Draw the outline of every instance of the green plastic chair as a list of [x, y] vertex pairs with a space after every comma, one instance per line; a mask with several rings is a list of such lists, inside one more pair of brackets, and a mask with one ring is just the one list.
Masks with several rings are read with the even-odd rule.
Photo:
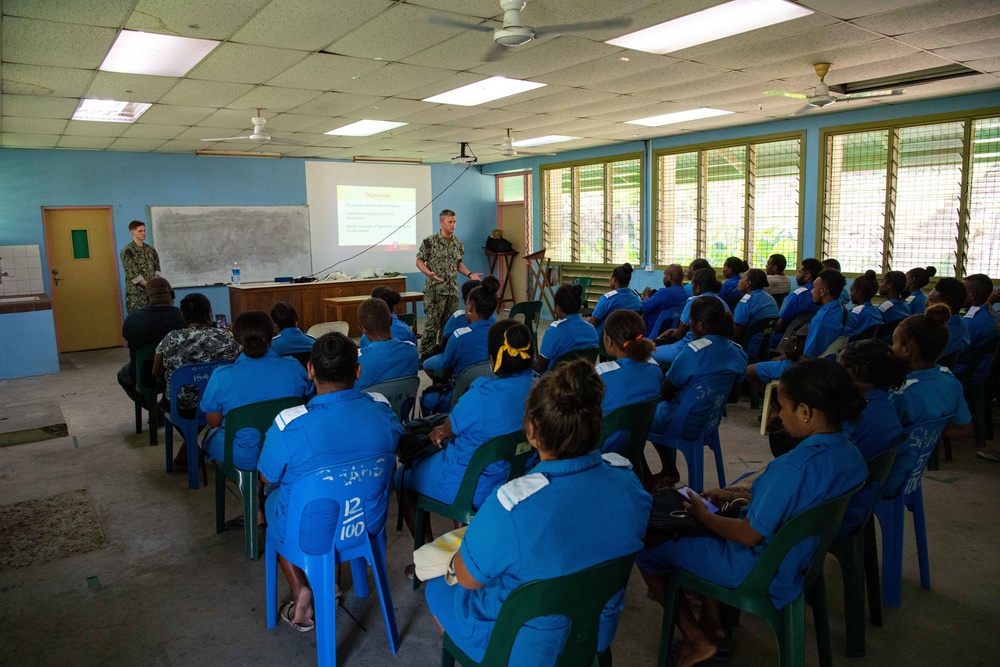
[[234, 481], [238, 486], [242, 497], [244, 513], [244, 525], [246, 556], [248, 560], [259, 560], [258, 530], [257, 523], [259, 473], [257, 469], [247, 470], [237, 468], [233, 462], [234, 435], [241, 429], [256, 429], [260, 435], [261, 447], [263, 447], [265, 433], [282, 410], [304, 404], [302, 397], [288, 397], [250, 404], [230, 411], [225, 417], [224, 461], [220, 464], [216, 463], [215, 486], [216, 496], [216, 525], [217, 533], [222, 533], [225, 528], [225, 510], [226, 478]]
[[569, 351], [558, 357], [551, 363], [549, 370], [554, 370], [561, 365], [579, 359], [584, 359], [596, 365], [600, 350], [598, 347], [589, 347]]
[[[644, 451], [647, 440], [647, 435], [659, 398], [659, 397], [621, 407], [603, 417], [600, 439], [600, 448], [603, 453], [613, 452], [620, 453], [631, 462], [633, 470], [643, 483], [645, 476], [645, 467]], [[623, 434], [627, 434], [627, 440], [621, 444]], [[615, 439], [609, 442], [613, 435]]]
[[303, 351], [289, 354], [284, 356], [296, 359], [302, 366], [303, 368], [307, 368], [307, 365], [311, 358], [311, 351]]
[[454, 407], [470, 386], [473, 381], [481, 377], [496, 377], [493, 371], [492, 364], [488, 361], [483, 361], [468, 367], [461, 372], [456, 379], [453, 391], [451, 406]]
[[512, 306], [507, 319], [513, 319], [518, 316], [523, 316], [523, 322], [530, 332], [532, 337], [533, 349], [538, 351], [538, 336], [537, 338], [538, 326], [542, 305], [542, 301], [525, 301]]
[[[875, 506], [883, 496], [885, 484], [898, 449], [894, 447], [868, 461], [868, 477], [864, 486], [873, 486], [876, 491], [860, 525], [853, 533], [835, 538], [829, 547], [829, 553], [835, 556], [841, 567], [844, 584], [844, 602], [848, 657], [865, 657], [865, 588], [867, 583], [869, 611], [873, 624], [881, 628], [882, 622], [881, 587], [878, 578], [877, 548], [872, 517]], [[874, 568], [870, 571], [873, 576], [866, 577], [865, 560], [875, 557]]]
[[[774, 536], [740, 586], [734, 589], [726, 588], [683, 571], [674, 572], [668, 576], [658, 665], [666, 667], [671, 648], [677, 604], [686, 589], [715, 599], [726, 605], [755, 614], [767, 622], [776, 636], [779, 650], [779, 667], [801, 667], [804, 663], [804, 619], [805, 591], [809, 591], [812, 597], [820, 666], [827, 667], [832, 665], [825, 583], [822, 574], [823, 561], [840, 524], [850, 498], [861, 486], [799, 514], [786, 523]], [[821, 538], [805, 578], [804, 592], [783, 610], [776, 610], [768, 595], [768, 590], [783, 559], [794, 546], [815, 535]]]
[[[149, 440], [151, 446], [157, 445], [157, 415], [158, 411], [157, 396], [163, 389], [158, 381], [152, 378], [152, 368], [157, 344], [150, 344], [140, 347], [135, 354], [135, 384], [136, 392], [142, 396], [148, 407]], [[142, 403], [138, 400], [134, 400], [136, 434], [142, 433]], [[153, 384], [149, 385], [144, 381], [148, 378], [153, 380]]]
[[[525, 466], [533, 451], [522, 430], [508, 434], [490, 439], [477, 448], [470, 460], [455, 498], [449, 505], [425, 496], [417, 494], [414, 522], [414, 551], [423, 545], [424, 525], [427, 513], [433, 513], [467, 525], [478, 510], [472, 505], [477, 485], [484, 470], [491, 464], [503, 461], [509, 462], [508, 482], [524, 474]], [[415, 575], [412, 583], [415, 591], [419, 585], [419, 581]]]
[[404, 313], [397, 315], [398, 319], [408, 325], [411, 329], [414, 327], [416, 320], [416, 315], [413, 313]]
[[464, 667], [507, 667], [517, 633], [524, 624], [540, 616], [556, 615], [567, 616], [572, 626], [554, 667], [577, 667], [583, 665], [611, 665], [610, 649], [599, 656], [597, 652], [598, 634], [602, 611], [609, 600], [627, 585], [635, 555], [629, 555], [594, 566], [575, 573], [551, 579], [528, 582], [515, 589], [502, 605], [482, 662], [474, 662], [457, 646], [448, 634], [443, 635], [441, 667], [453, 667], [456, 660]]

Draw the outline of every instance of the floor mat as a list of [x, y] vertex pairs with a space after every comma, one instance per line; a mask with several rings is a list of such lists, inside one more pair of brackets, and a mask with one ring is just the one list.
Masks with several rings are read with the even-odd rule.
[[106, 542], [99, 519], [86, 490], [81, 489], [34, 500], [24, 501], [0, 507], [0, 571], [25, 567], [96, 550], [105, 546]]
[[53, 400], [0, 406], [0, 447], [30, 443], [68, 436], [68, 430], [58, 402]]

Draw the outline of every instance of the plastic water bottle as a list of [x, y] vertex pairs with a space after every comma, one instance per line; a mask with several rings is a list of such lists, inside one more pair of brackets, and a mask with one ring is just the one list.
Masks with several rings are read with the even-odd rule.
[[234, 262], [232, 270], [232, 284], [238, 285], [241, 284], [241, 272], [239, 267], [238, 262]]

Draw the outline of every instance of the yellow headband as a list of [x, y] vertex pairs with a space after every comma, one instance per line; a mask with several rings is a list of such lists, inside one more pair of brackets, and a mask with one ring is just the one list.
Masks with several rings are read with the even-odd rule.
[[515, 348], [511, 347], [507, 339], [507, 334], [505, 331], [503, 345], [498, 351], [493, 371], [497, 374], [502, 364], [502, 360], [504, 351], [512, 357], [519, 357], [523, 359], [530, 359], [531, 357], [528, 353], [531, 346], [530, 342], [525, 346], [521, 348]]

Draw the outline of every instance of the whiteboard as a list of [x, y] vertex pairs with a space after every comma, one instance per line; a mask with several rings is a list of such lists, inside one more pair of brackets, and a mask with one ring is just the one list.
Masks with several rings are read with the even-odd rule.
[[238, 206], [182, 207], [150, 206], [152, 244], [160, 255], [161, 273], [175, 287], [195, 287], [230, 282], [233, 263], [239, 262], [242, 282], [272, 282], [276, 277], [308, 275], [312, 273], [311, 249], [308, 206]]

